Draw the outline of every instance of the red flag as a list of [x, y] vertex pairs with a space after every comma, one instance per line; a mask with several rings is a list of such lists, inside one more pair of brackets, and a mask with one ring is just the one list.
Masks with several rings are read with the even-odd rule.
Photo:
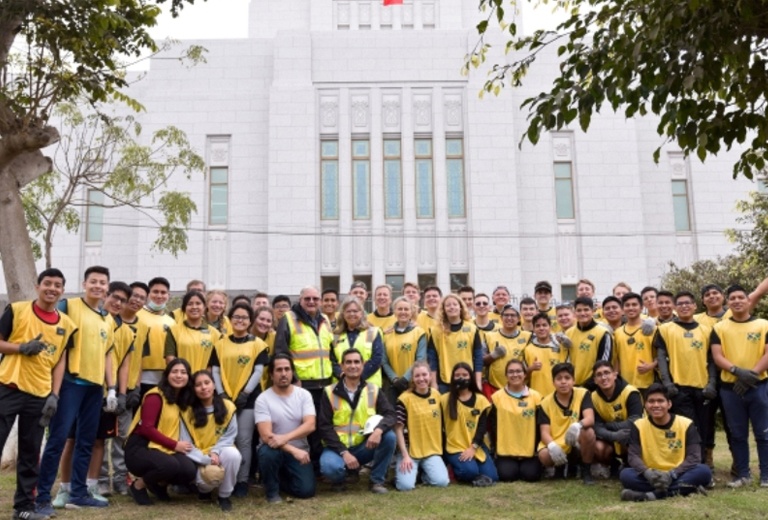
[[401, 5], [403, 4], [403, 0], [383, 0], [383, 4], [384, 6], [397, 5]]

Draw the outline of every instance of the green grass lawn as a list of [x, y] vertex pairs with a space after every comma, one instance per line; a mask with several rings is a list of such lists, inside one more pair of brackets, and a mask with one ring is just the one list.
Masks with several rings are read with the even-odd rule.
[[[285, 501], [277, 505], [266, 504], [262, 489], [252, 488], [249, 498], [233, 500], [235, 510], [226, 517], [235, 519], [262, 518], [301, 520], [315, 520], [349, 518], [385, 520], [407, 518], [464, 518], [493, 519], [500, 518], [573, 519], [602, 518], [631, 519], [655, 517], [665, 519], [731, 518], [738, 519], [765, 518], [768, 511], [768, 490], [754, 486], [746, 489], [730, 490], [724, 486], [729, 479], [730, 456], [721, 434], [716, 455], [716, 470], [717, 487], [706, 497], [699, 495], [647, 503], [626, 503], [619, 500], [620, 484], [615, 480], [601, 481], [595, 486], [586, 487], [577, 480], [554, 480], [533, 484], [518, 483], [497, 485], [489, 488], [476, 488], [453, 484], [447, 489], [420, 487], [409, 493], [400, 493], [393, 490], [388, 495], [375, 495], [367, 492], [367, 478], [363, 477], [360, 483], [343, 494], [332, 493], [327, 484], [319, 484], [318, 497], [308, 500]], [[98, 518], [147, 520], [152, 518], [191, 520], [216, 517], [222, 514], [217, 505], [199, 503], [196, 496], [179, 496], [172, 503], [138, 508], [129, 497], [114, 497], [109, 508], [92, 511], [60, 511], [58, 519]], [[0, 472], [0, 507], [10, 518], [15, 480], [13, 472]], [[752, 467], [756, 476], [756, 459], [753, 452]]]

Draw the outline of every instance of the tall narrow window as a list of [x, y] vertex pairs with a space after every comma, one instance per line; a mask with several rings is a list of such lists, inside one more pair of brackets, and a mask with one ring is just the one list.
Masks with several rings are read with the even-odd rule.
[[450, 283], [452, 292], [456, 291], [460, 288], [468, 285], [468, 273], [450, 273]]
[[573, 171], [571, 162], [554, 162], [555, 184], [556, 208], [557, 219], [575, 219], [574, 201], [573, 192]]
[[423, 292], [426, 287], [433, 286], [437, 286], [437, 275], [433, 273], [428, 273], [424, 274], [418, 274], [418, 283]]
[[459, 138], [448, 138], [446, 141], [446, 158], [448, 212], [449, 218], [462, 218], [466, 216], [465, 205], [463, 139]]
[[101, 242], [103, 238], [104, 196], [104, 192], [93, 189], [89, 189], [87, 194], [88, 202], [86, 218], [86, 242]]
[[399, 275], [388, 274], [385, 278], [386, 283], [392, 287], [392, 295], [393, 299], [403, 295], [402, 294], [403, 286], [405, 282], [405, 278], [404, 275]]
[[325, 220], [337, 220], [339, 217], [339, 202], [338, 198], [339, 184], [338, 140], [323, 140], [321, 143], [321, 218]]
[[434, 218], [433, 174], [432, 149], [432, 139], [419, 138], [415, 140], [415, 170], [416, 177], [415, 181], [416, 201], [416, 214], [417, 218]]
[[401, 155], [401, 143], [400, 139], [384, 139], [384, 195], [385, 219], [402, 219], [402, 178]]
[[686, 180], [672, 180], [672, 186], [673, 206], [676, 232], [685, 232], [691, 230], [689, 208], [689, 200]]
[[353, 180], [352, 184], [353, 192], [353, 218], [363, 220], [371, 218], [370, 203], [370, 144], [369, 140], [356, 139], [352, 141], [352, 164]]
[[209, 221], [210, 225], [223, 225], [227, 224], [228, 218], [228, 167], [210, 167]]
[[576, 299], [577, 295], [576, 290], [576, 285], [568, 284], [561, 285], [561, 302], [572, 302]]

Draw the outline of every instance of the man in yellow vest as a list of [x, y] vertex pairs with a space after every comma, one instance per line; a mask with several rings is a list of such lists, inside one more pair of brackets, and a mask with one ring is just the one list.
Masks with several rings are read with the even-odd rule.
[[628, 455], [629, 467], [621, 471], [620, 478], [622, 484], [621, 499], [625, 501], [644, 501], [660, 499], [680, 494], [684, 496], [696, 492], [704, 492], [704, 488], [711, 480], [712, 476], [710, 468], [701, 462], [701, 440], [693, 421], [685, 417], [669, 413], [673, 404], [667, 394], [667, 390], [662, 384], [654, 383], [648, 388], [645, 404], [647, 416], [635, 421], [631, 428]]
[[[396, 438], [392, 429], [396, 421], [394, 409], [377, 386], [367, 383], [361, 379], [363, 364], [362, 354], [352, 347], [342, 354], [342, 377], [338, 383], [325, 388], [318, 412], [318, 427], [324, 446], [320, 461], [321, 474], [330, 480], [335, 490], [343, 491], [346, 477], [356, 478], [361, 466], [371, 462], [370, 489], [373, 493], [381, 494], [389, 492], [384, 484], [386, 473], [395, 450]], [[381, 419], [374, 427], [365, 424], [376, 415]]]
[[[290, 355], [294, 361], [295, 375], [301, 387], [310, 392], [315, 408], [319, 409], [320, 402], [324, 388], [332, 382], [332, 367], [330, 357], [333, 340], [333, 336], [328, 319], [320, 310], [320, 291], [314, 287], [306, 287], [301, 290], [298, 303], [294, 304], [291, 309], [285, 313], [278, 323], [274, 346], [276, 354], [283, 353]], [[319, 434], [315, 431], [309, 435], [310, 455], [316, 467], [322, 450]]]

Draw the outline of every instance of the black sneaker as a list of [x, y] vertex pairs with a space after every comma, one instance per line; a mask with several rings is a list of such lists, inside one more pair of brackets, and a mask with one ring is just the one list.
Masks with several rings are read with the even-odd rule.
[[168, 502], [172, 500], [168, 492], [168, 487], [159, 485], [145, 481], [144, 482], [145, 486], [152, 494], [156, 496], [158, 500], [164, 502]]
[[238, 482], [235, 486], [233, 491], [232, 496], [238, 498], [243, 498], [248, 495], [249, 487], [247, 482]]
[[198, 499], [201, 501], [211, 501], [212, 499], [212, 493], [210, 492], [205, 493], [201, 492], [198, 492]]
[[33, 510], [28, 510], [22, 511], [14, 510], [12, 518], [14, 520], [49, 520], [50, 516], [39, 513]]
[[135, 481], [129, 486], [128, 491], [130, 495], [138, 505], [143, 506], [149, 506], [153, 505], [153, 501], [150, 497], [146, 488], [140, 489], [135, 488]]
[[649, 494], [651, 496], [654, 496], [648, 493], [626, 489], [622, 489], [620, 496], [622, 501], [631, 501], [638, 502], [650, 500]]
[[232, 511], [233, 507], [232, 503], [229, 497], [218, 497], [218, 503], [220, 507], [223, 512], [227, 512]]
[[581, 466], [581, 473], [582, 481], [584, 485], [594, 485], [595, 481], [591, 473], [591, 464], [585, 464]]

